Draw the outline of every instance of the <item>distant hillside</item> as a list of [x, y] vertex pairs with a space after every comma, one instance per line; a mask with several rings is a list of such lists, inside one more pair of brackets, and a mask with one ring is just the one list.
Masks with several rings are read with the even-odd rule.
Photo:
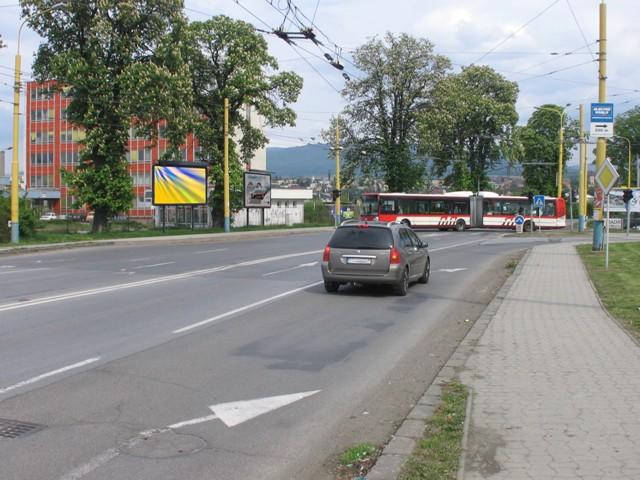
[[[273, 175], [285, 178], [300, 177], [326, 177], [329, 173], [332, 177], [335, 173], [335, 161], [328, 145], [320, 144], [309, 144], [304, 146], [284, 148], [280, 147], [267, 147], [267, 168]], [[523, 169], [519, 166], [511, 167], [506, 162], [496, 166], [488, 172], [490, 176], [520, 176]]]

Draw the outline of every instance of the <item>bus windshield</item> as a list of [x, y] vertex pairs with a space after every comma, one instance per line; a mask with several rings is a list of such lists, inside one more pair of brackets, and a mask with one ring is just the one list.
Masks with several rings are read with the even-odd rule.
[[377, 197], [373, 196], [366, 196], [363, 198], [362, 213], [364, 215], [378, 215], [378, 207], [379, 203]]

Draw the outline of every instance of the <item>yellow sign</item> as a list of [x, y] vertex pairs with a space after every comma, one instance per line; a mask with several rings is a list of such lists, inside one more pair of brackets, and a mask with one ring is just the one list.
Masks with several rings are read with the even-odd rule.
[[618, 179], [619, 175], [614, 167], [608, 159], [605, 160], [596, 174], [595, 178], [596, 182], [600, 187], [606, 196], [614, 186]]

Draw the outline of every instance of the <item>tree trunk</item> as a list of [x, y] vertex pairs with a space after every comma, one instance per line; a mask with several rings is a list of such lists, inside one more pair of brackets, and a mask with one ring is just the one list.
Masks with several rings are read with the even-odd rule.
[[108, 223], [108, 218], [105, 211], [100, 208], [96, 208], [94, 214], [94, 218], [91, 233], [99, 233], [107, 231]]

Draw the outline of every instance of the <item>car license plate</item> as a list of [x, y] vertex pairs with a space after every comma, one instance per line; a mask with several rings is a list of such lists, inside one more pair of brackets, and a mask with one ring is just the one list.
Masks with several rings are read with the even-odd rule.
[[371, 259], [367, 258], [357, 258], [351, 257], [346, 259], [348, 264], [353, 264], [370, 265], [371, 263]]

